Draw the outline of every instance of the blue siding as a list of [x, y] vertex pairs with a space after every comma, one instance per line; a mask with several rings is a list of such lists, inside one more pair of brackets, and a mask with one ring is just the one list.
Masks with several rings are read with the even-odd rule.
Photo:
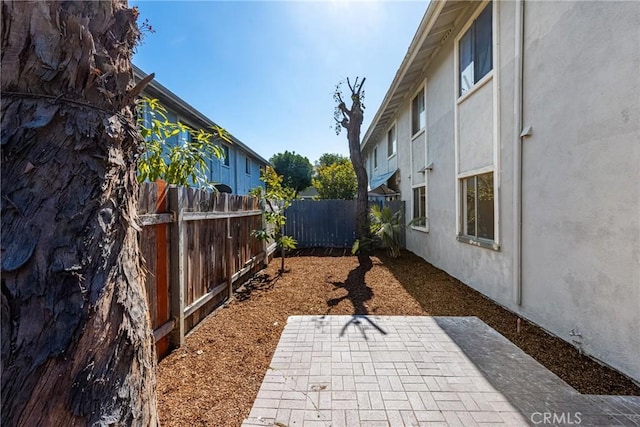
[[[265, 165], [266, 161], [259, 156], [244, 150], [250, 150], [241, 143], [234, 139], [238, 144], [232, 144], [220, 143], [228, 148], [228, 165], [224, 165], [225, 161], [216, 158], [209, 160], [206, 174], [209, 181], [226, 185], [230, 188], [233, 194], [244, 195], [257, 186], [264, 186], [260, 179], [260, 167]], [[197, 117], [198, 112], [189, 108], [185, 109], [182, 105], [169, 103], [172, 107], [166, 105], [162, 95], [158, 96], [157, 91], [154, 95], [167, 110], [166, 117], [169, 122], [175, 122], [179, 120], [186, 125], [194, 129], [208, 129], [210, 125], [207, 120]], [[167, 139], [164, 153], [168, 154], [166, 147], [179, 145], [183, 139], [189, 138], [188, 134], [179, 134]], [[150, 127], [150, 115], [147, 107], [144, 113], [146, 125]], [[250, 169], [248, 174], [246, 168], [246, 158], [250, 158]], [[169, 93], [169, 101], [176, 96]], [[169, 91], [161, 87], [161, 90]]]
[[250, 161], [250, 173], [246, 174], [246, 164], [247, 154], [239, 150], [232, 146], [229, 150], [229, 166], [225, 166], [223, 160], [213, 159], [210, 163], [209, 179], [214, 182], [224, 184], [230, 187], [234, 194], [246, 194], [255, 187], [260, 186], [264, 187], [263, 183], [260, 179], [260, 164], [253, 158], [249, 157]]

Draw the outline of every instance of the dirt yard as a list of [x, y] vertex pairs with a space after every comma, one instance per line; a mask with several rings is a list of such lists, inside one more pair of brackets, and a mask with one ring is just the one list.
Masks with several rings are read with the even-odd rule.
[[517, 316], [498, 306], [467, 286], [409, 252], [404, 252], [400, 259], [390, 259], [382, 253], [372, 259], [374, 265], [367, 271], [359, 268], [357, 258], [350, 256], [325, 256], [319, 251], [310, 254], [302, 252], [286, 260], [287, 272], [281, 277], [275, 275], [281, 259], [274, 259], [268, 268], [245, 285], [228, 307], [220, 309], [200, 324], [186, 339], [186, 345], [170, 354], [158, 365], [158, 394], [160, 418], [163, 426], [239, 426], [248, 415], [288, 316], [318, 314], [422, 315], [445, 316], [477, 316], [582, 393], [597, 394], [627, 394], [640, 395], [640, 388], [621, 375], [581, 355], [569, 345], [527, 322], [522, 321], [520, 334], [516, 332]]

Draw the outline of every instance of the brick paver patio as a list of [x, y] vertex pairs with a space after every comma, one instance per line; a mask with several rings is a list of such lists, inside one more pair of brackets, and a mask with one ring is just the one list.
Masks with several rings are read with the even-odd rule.
[[249, 416], [241, 426], [324, 426], [420, 426], [533, 425], [640, 426], [640, 397], [602, 396], [581, 395], [505, 338], [476, 317], [378, 316], [291, 316], [288, 321]]

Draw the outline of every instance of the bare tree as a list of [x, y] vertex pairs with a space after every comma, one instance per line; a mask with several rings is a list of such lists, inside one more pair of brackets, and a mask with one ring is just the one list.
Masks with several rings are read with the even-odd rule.
[[364, 113], [364, 106], [362, 102], [364, 98], [363, 86], [367, 78], [362, 78], [361, 82], [357, 76], [352, 86], [348, 77], [346, 81], [350, 91], [351, 108], [347, 107], [343, 99], [341, 90], [342, 82], [337, 85], [334, 94], [334, 99], [337, 103], [334, 115], [336, 123], [336, 133], [339, 134], [342, 128], [346, 128], [351, 162], [355, 170], [357, 181], [357, 203], [356, 214], [357, 238], [360, 242], [360, 248], [358, 255], [360, 265], [370, 264], [368, 245], [362, 243], [370, 240], [370, 227], [368, 213], [368, 178], [360, 147], [360, 136]]
[[103, 1], [2, 1], [2, 73], [1, 77], [2, 171], [1, 239], [2, 243], [1, 346], [2, 426], [61, 425], [158, 425], [155, 388], [155, 354], [138, 248], [136, 159], [142, 143], [134, 120], [134, 99], [143, 86], [132, 87], [131, 56], [140, 35], [136, 22], [137, 10], [128, 8], [125, 0]]

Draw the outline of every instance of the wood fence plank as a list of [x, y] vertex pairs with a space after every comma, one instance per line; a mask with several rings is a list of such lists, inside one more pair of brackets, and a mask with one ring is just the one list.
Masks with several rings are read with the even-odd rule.
[[171, 311], [172, 315], [176, 320], [176, 325], [170, 336], [170, 340], [172, 344], [179, 347], [184, 344], [185, 329], [184, 318], [184, 309], [185, 305], [184, 296], [185, 268], [184, 239], [185, 224], [182, 221], [184, 193], [183, 188], [169, 188], [169, 209], [175, 212], [176, 220], [172, 225], [171, 230], [171, 256], [170, 260], [171, 272], [171, 281], [170, 285], [171, 297]]
[[[170, 320], [169, 283], [169, 257], [168, 224], [164, 223], [160, 223], [155, 226], [156, 244], [156, 294], [157, 301], [156, 305], [157, 315], [156, 323], [153, 328], [162, 327], [166, 327]], [[156, 200], [155, 209], [156, 215], [168, 215], [173, 218], [171, 214], [165, 213], [168, 211], [167, 190], [167, 185], [163, 182], [155, 183], [156, 195]], [[169, 339], [163, 329], [162, 334], [157, 340], [157, 354], [162, 357], [169, 353]]]
[[141, 250], [144, 257], [150, 260], [147, 264], [149, 271], [146, 284], [150, 316], [152, 320], [159, 354], [168, 350], [168, 345], [179, 346], [183, 344], [185, 333], [207, 315], [210, 311], [227, 298], [243, 277], [264, 267], [264, 261], [274, 249], [274, 245], [265, 245], [250, 235], [253, 230], [262, 226], [263, 216], [257, 199], [253, 197], [214, 193], [196, 189], [180, 187], [170, 187], [165, 191], [154, 183], [141, 184], [138, 209], [143, 227], [140, 238]]
[[[332, 247], [350, 249], [355, 241], [356, 231], [355, 217], [356, 213], [356, 200], [320, 200], [316, 201], [304, 200], [295, 200], [286, 212], [287, 220], [284, 233], [291, 236], [298, 242], [297, 248], [319, 248]], [[391, 207], [392, 213], [400, 210], [404, 211], [404, 201], [394, 201], [382, 203]], [[401, 233], [401, 240], [404, 246], [405, 236], [404, 226]], [[405, 223], [403, 218], [402, 223]]]

